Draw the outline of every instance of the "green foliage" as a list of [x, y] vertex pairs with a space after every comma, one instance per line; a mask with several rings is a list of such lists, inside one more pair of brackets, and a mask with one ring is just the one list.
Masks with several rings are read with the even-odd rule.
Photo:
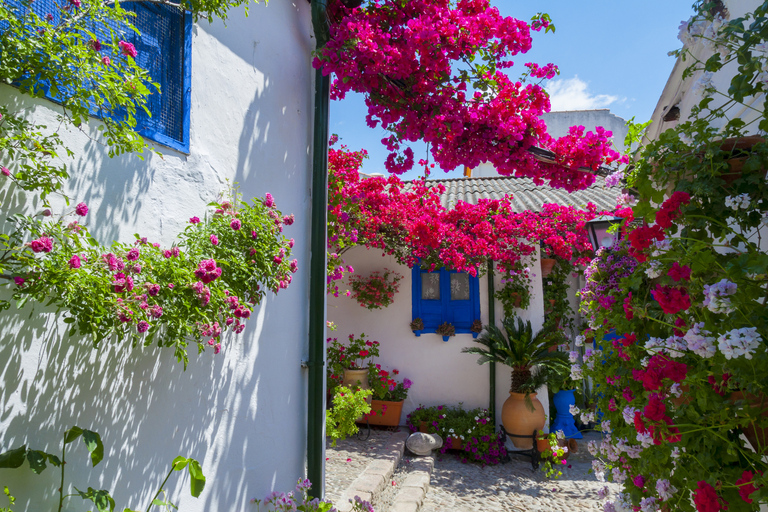
[[[92, 465], [96, 466], [104, 458], [104, 448], [100, 435], [93, 431], [75, 426], [65, 431], [62, 442], [62, 456], [60, 460], [56, 455], [38, 450], [27, 449], [26, 445], [0, 453], [0, 469], [15, 469], [21, 467], [26, 459], [34, 473], [38, 474], [46, 468], [46, 461], [57, 467], [61, 467], [61, 486], [58, 490], [60, 498], [58, 510], [61, 511], [64, 499], [73, 496], [78, 496], [85, 500], [93, 502], [99, 512], [114, 512], [115, 502], [108, 490], [97, 490], [89, 486], [85, 492], [74, 487], [75, 493], [69, 493], [65, 495], [63, 487], [65, 470], [67, 462], [64, 458], [67, 445], [81, 438], [90, 455]], [[150, 502], [147, 512], [155, 505], [177, 508], [171, 503], [162, 501], [157, 499], [173, 471], [182, 471], [186, 466], [189, 470], [191, 490], [191, 496], [198, 497], [204, 488], [206, 480], [198, 461], [194, 459], [180, 456], [173, 460], [171, 469], [155, 495]], [[12, 506], [15, 500], [10, 494], [6, 486], [5, 493]], [[0, 510], [0, 512], [10, 512], [10, 508]], [[126, 508], [124, 512], [133, 512]]]
[[8, 507], [6, 507], [0, 508], [0, 512], [13, 512], [11, 508], [15, 503], [15, 497], [12, 496], [7, 486], [4, 486], [4, 490], [3, 492], [7, 499], [8, 499], [9, 503]]
[[515, 310], [524, 310], [528, 308], [530, 304], [530, 278], [528, 268], [524, 267], [519, 261], [514, 268], [510, 270], [502, 280], [503, 285], [499, 290], [495, 292], [495, 296], [502, 304], [505, 316], [510, 317], [515, 315]]
[[548, 448], [540, 453], [542, 460], [541, 469], [547, 478], [559, 478], [562, 474], [562, 468], [567, 462], [566, 458], [567, 454], [567, 448], [560, 446], [560, 439], [556, 433], [552, 432], [547, 434], [539, 430], [539, 439], [546, 439], [548, 443]]
[[[506, 317], [502, 322], [504, 332], [495, 325], [486, 325], [485, 332], [473, 341], [482, 345], [482, 347], [464, 347], [462, 352], [480, 356], [477, 362], [483, 364], [494, 362], [504, 364], [513, 368], [511, 392], [531, 393], [546, 382], [550, 375], [558, 368], [565, 366], [567, 359], [564, 353], [548, 350], [559, 340], [557, 332], [550, 328], [543, 329], [534, 334], [531, 323], [515, 317]], [[535, 373], [530, 370], [535, 366], [539, 367]]]
[[357, 419], [366, 414], [371, 413], [371, 407], [367, 400], [372, 394], [372, 390], [358, 389], [353, 391], [348, 388], [340, 385], [336, 390], [333, 399], [333, 404], [332, 408], [326, 411], [326, 435], [332, 439], [332, 446], [336, 446], [337, 441], [342, 440], [358, 432], [358, 428], [356, 424]]

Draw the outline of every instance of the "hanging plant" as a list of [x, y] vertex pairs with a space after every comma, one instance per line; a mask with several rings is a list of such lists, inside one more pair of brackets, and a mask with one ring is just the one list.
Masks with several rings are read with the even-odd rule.
[[424, 329], [424, 324], [422, 319], [420, 318], [416, 318], [408, 325], [410, 325], [410, 329], [413, 331], [419, 331]]
[[455, 327], [451, 324], [446, 322], [440, 325], [436, 330], [435, 333], [444, 337], [450, 337], [455, 335]]
[[403, 276], [397, 272], [385, 269], [383, 273], [375, 271], [366, 277], [355, 275], [350, 276], [350, 285], [352, 289], [352, 297], [357, 300], [360, 305], [368, 309], [381, 309], [386, 307], [393, 303], [395, 294], [399, 291], [399, 282]]

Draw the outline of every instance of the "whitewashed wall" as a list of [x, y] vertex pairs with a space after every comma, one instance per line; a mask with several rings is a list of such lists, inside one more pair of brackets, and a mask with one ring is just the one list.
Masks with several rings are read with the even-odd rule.
[[[250, 498], [261, 498], [272, 490], [289, 490], [305, 472], [306, 424], [306, 375], [299, 362], [307, 357], [311, 146], [313, 81], [310, 56], [313, 46], [308, 2], [299, 0], [253, 5], [248, 19], [237, 8], [226, 24], [202, 22], [193, 28], [191, 138], [190, 156], [160, 147], [162, 157], [152, 154], [108, 159], [103, 149], [78, 132], [66, 131], [64, 138], [77, 155], [71, 162], [71, 197], [89, 204], [88, 225], [104, 244], [116, 239], [130, 241], [135, 231], [165, 245], [171, 244], [190, 216], [205, 214], [207, 205], [231, 182], [239, 182], [245, 199], [271, 192], [282, 212], [296, 214], [296, 223], [285, 231], [297, 241], [293, 252], [301, 265], [289, 289], [266, 298], [241, 336], [226, 340], [222, 354], [192, 354], [186, 372], [168, 349], [146, 348], [131, 349], [118, 339], [95, 352], [86, 341], [66, 338], [64, 328], [39, 308], [29, 321], [29, 310], [0, 312], [0, 448], [5, 449], [26, 443], [31, 447], [59, 453], [61, 433], [74, 424], [101, 433], [105, 446], [105, 461], [90, 469], [86, 450], [78, 443], [69, 446], [66, 485], [110, 489], [119, 508], [145, 509], [176, 455], [200, 459], [208, 483], [199, 499], [190, 498], [188, 478], [173, 476], [167, 485], [169, 496], [184, 512], [250, 510]], [[18, 499], [16, 510], [54, 510], [59, 475], [50, 468], [37, 477], [26, 467], [21, 470], [0, 470], [0, 480]], [[1, 86], [0, 101], [22, 107], [33, 106], [7, 86]], [[52, 103], [35, 101], [34, 117], [51, 120]], [[0, 191], [3, 207], [21, 199], [6, 187]], [[79, 498], [70, 498], [65, 510], [86, 510]]]
[[[392, 256], [382, 256], [381, 251], [356, 247], [344, 254], [345, 262], [353, 267], [356, 274], [367, 275], [373, 271], [387, 269], [395, 270], [404, 276], [393, 304], [384, 309], [370, 310], [360, 306], [356, 300], [344, 296], [328, 298], [328, 319], [337, 324], [339, 329], [327, 334], [343, 341], [348, 335], [365, 333], [367, 338], [381, 342], [379, 363], [385, 368], [401, 370], [400, 377], [411, 379], [414, 383], [404, 404], [401, 424], [405, 424], [406, 416], [421, 404], [431, 406], [443, 404], [457, 405], [462, 401], [465, 408], [489, 407], [490, 377], [488, 365], [477, 365], [477, 356], [461, 353], [461, 348], [473, 345], [472, 334], [457, 334], [444, 343], [441, 336], [436, 334], [422, 334], [417, 338], [408, 326], [412, 319], [411, 269], [399, 264]], [[535, 330], [543, 324], [542, 285], [540, 272], [534, 272], [531, 307], [519, 313], [520, 318], [531, 321]], [[497, 423], [501, 422], [501, 406], [508, 396], [511, 369], [503, 365], [496, 365], [496, 401]], [[488, 323], [488, 278], [483, 276], [480, 280], [480, 299], [481, 319], [484, 325]], [[497, 325], [503, 318], [503, 307], [495, 300]], [[548, 408], [547, 393], [544, 389], [539, 395], [546, 412]], [[497, 291], [501, 285], [498, 271], [495, 275], [495, 286]], [[535, 268], [539, 267], [537, 255], [532, 264]]]

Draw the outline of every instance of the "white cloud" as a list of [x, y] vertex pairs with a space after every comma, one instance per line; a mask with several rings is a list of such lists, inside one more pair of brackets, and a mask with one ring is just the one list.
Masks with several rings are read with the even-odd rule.
[[573, 78], [553, 80], [548, 83], [546, 90], [550, 95], [550, 99], [552, 111], [588, 110], [591, 109], [608, 108], [610, 105], [619, 100], [618, 96], [602, 94], [594, 94], [587, 89], [589, 84], [574, 76]]

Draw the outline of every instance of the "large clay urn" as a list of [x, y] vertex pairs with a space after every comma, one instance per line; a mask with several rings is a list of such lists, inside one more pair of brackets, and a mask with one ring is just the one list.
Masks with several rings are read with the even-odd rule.
[[[351, 389], [355, 390], [359, 388], [366, 390], [370, 388], [368, 377], [368, 368], [364, 369], [345, 369], [343, 376], [342, 385]], [[370, 404], [373, 398], [369, 396], [366, 401]]]
[[515, 447], [522, 449], [531, 449], [533, 446], [533, 435], [534, 431], [542, 429], [545, 425], [546, 421], [546, 415], [541, 403], [536, 397], [536, 393], [530, 393], [529, 396], [535, 411], [531, 411], [526, 404], [525, 394], [510, 392], [509, 398], [504, 403], [502, 409], [502, 422], [506, 431], [510, 434], [532, 436], [525, 438], [509, 437]]

